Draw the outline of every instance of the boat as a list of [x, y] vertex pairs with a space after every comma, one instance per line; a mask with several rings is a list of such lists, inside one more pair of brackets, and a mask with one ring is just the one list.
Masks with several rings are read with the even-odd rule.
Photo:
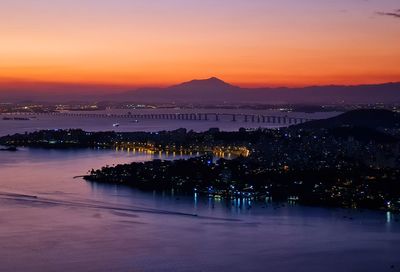
[[115, 123], [114, 122], [113, 127], [119, 127], [121, 125], [119, 123]]

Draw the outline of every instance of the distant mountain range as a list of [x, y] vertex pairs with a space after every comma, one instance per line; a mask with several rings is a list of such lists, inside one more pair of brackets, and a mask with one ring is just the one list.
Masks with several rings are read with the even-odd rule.
[[343, 102], [350, 103], [375, 103], [400, 102], [400, 82], [371, 85], [341, 86], [332, 85], [328, 86], [314, 86], [299, 88], [288, 88], [284, 87], [276, 88], [243, 88], [229, 84], [217, 78], [213, 77], [205, 80], [194, 80], [166, 88], [148, 88], [129, 91], [113, 97], [114, 99], [127, 101], [160, 102], [197, 102], [201, 103], [206, 102], [237, 102], [273, 104], [286, 103], [311, 103], [309, 104], [322, 103]]
[[108, 92], [113, 94], [107, 94], [107, 87], [95, 86], [73, 85], [69, 88], [69, 85], [62, 84], [59, 86], [55, 84], [43, 87], [44, 91], [38, 92], [30, 91], [26, 89], [20, 90], [16, 87], [12, 89], [0, 90], [0, 100], [14, 100], [69, 101], [73, 100], [77, 101], [82, 100], [138, 102], [148, 102], [152, 103], [161, 102], [175, 102], [179, 103], [183, 102], [196, 103], [249, 103], [272, 104], [301, 103], [314, 104], [337, 103], [381, 103], [400, 102], [400, 82], [369, 85], [342, 86], [338, 85], [320, 86], [315, 86], [295, 88], [280, 87], [278, 88], [244, 88], [232, 85], [214, 77], [202, 80], [194, 80], [165, 88], [144, 88], [121, 92], [115, 87]]

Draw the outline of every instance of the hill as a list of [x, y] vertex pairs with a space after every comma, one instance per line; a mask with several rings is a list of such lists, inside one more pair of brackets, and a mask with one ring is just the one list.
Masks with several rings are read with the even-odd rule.
[[335, 117], [321, 120], [317, 120], [293, 126], [291, 127], [296, 128], [312, 129], [319, 128], [326, 128], [353, 127], [359, 127], [376, 129], [381, 128], [400, 128], [400, 114], [398, 113], [387, 110], [373, 109], [361, 109], [347, 112]]

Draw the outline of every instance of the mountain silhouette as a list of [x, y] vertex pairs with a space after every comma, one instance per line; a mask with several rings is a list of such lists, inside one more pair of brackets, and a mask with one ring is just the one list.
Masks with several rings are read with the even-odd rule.
[[148, 88], [135, 90], [126, 92], [114, 97], [114, 99], [145, 102], [197, 102], [201, 103], [214, 102], [236, 102], [273, 104], [286, 103], [371, 103], [387, 103], [400, 102], [400, 83], [391, 83], [364, 85], [343, 86], [339, 85], [320, 86], [316, 86], [297, 88], [288, 88], [284, 87], [276, 88], [243, 88], [229, 84], [215, 77], [212, 77], [208, 79], [187, 81], [181, 84], [165, 88]]
[[207, 79], [199, 79], [193, 80], [169, 87], [165, 88], [146, 88], [127, 92], [121, 95], [122, 100], [131, 100], [149, 102], [149, 101], [158, 102], [176, 101], [179, 102], [202, 102], [225, 101], [230, 101], [233, 95], [240, 95], [241, 88], [225, 82], [215, 77], [212, 77]]
[[143, 88], [131, 90], [113, 86], [66, 84], [53, 84], [35, 85], [33, 90], [29, 86], [11, 85], [4, 89], [0, 89], [0, 101], [54, 101], [60, 102], [69, 101], [111, 101], [141, 103], [195, 103], [199, 104], [212, 103], [247, 103], [270, 104], [320, 104], [345, 103], [349, 104], [360, 103], [400, 103], [400, 82], [364, 85], [343, 86], [339, 85], [317, 86], [290, 88], [286, 87], [272, 88], [244, 88], [232, 85], [215, 77], [205, 79], [197, 79], [164, 88]]
[[170, 89], [193, 90], [191, 91], [198, 89], [208, 91], [212, 90], [221, 91], [237, 89], [241, 89], [240, 88], [227, 83], [215, 77], [212, 77], [208, 79], [198, 80], [200, 79], [193, 80], [176, 85], [170, 87]]

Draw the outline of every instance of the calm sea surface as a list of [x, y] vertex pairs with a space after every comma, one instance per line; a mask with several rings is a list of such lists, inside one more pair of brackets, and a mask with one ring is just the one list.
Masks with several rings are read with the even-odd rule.
[[[0, 114], [0, 136], [13, 133], [21, 133], [34, 131], [40, 129], [59, 129], [80, 128], [90, 131], [108, 131], [112, 130], [120, 132], [127, 131], [150, 131], [171, 130], [183, 127], [197, 131], [204, 131], [210, 128], [218, 127], [222, 130], [231, 131], [237, 130], [241, 127], [248, 128], [271, 127], [277, 127], [280, 125], [247, 122], [243, 122], [243, 118], [237, 122], [232, 122], [230, 115], [222, 115], [217, 123], [211, 115], [207, 121], [163, 120], [139, 120], [135, 123], [133, 118], [122, 118], [114, 117], [98, 118], [60, 117], [47, 115], [31, 115], [31, 120], [25, 121], [3, 120], [3, 118], [14, 117], [20, 117], [20, 115]], [[133, 114], [157, 114], [192, 113], [249, 114], [271, 116], [282, 116], [312, 119], [318, 119], [331, 117], [340, 114], [339, 112], [307, 113], [296, 112], [290, 113], [272, 110], [260, 111], [250, 110], [206, 109], [186, 110], [164, 109], [159, 109], [155, 110], [112, 110], [89, 112], [75, 112], [73, 113], [96, 114], [128, 114], [129, 111]], [[118, 128], [112, 125], [118, 123]]]
[[[103, 185], [88, 183], [72, 177], [84, 174], [90, 169], [120, 163], [151, 160], [152, 155], [104, 150], [62, 150], [22, 149], [16, 153], [0, 152], [0, 271], [207, 271], [400, 271], [400, 217], [389, 213], [316, 208], [274, 204], [216, 200], [189, 195], [183, 196], [168, 192], [144, 192], [122, 186]], [[1, 120], [0, 135], [10, 132]]]

